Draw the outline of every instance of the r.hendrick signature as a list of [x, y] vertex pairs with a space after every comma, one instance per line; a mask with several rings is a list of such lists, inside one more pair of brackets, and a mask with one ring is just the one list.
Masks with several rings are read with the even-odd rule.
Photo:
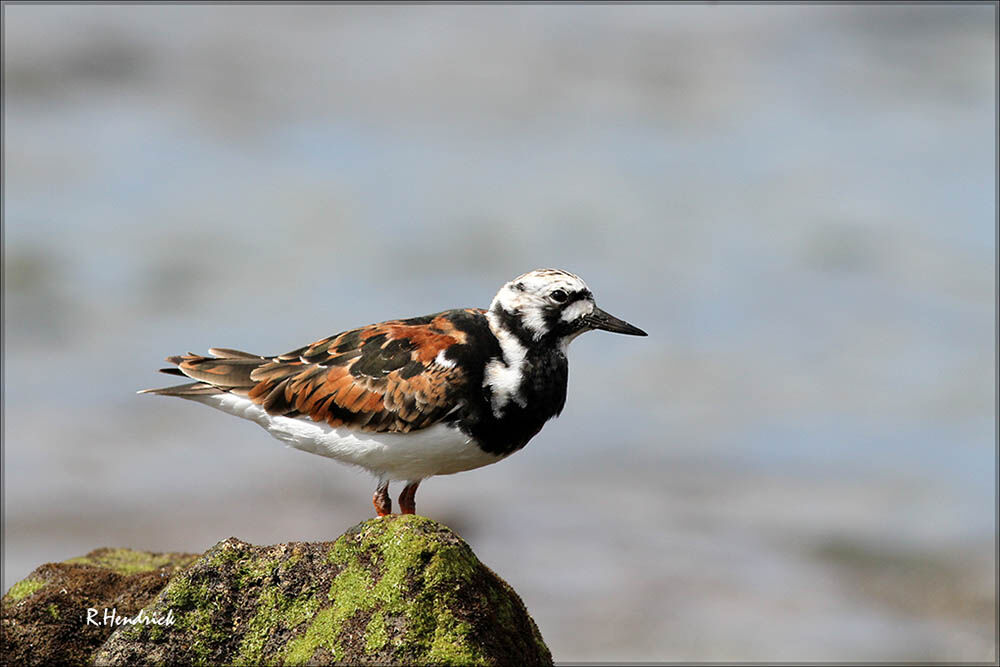
[[169, 626], [174, 624], [173, 612], [169, 608], [165, 616], [155, 611], [152, 615], [141, 609], [137, 615], [131, 617], [119, 615], [116, 608], [105, 608], [101, 621], [96, 620], [100, 610], [93, 608], [88, 608], [86, 622], [95, 626], [106, 625], [118, 626], [123, 625], [135, 625], [139, 624]]

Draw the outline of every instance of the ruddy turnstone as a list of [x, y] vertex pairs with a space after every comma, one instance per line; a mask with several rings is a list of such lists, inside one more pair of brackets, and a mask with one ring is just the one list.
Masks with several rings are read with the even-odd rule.
[[502, 287], [487, 310], [472, 308], [449, 310], [421, 317], [383, 322], [339, 333], [285, 354], [268, 357], [222, 348], [209, 349], [211, 356], [190, 354], [166, 358], [177, 367], [160, 371], [190, 378], [192, 383], [140, 392], [190, 399], [257, 423], [276, 438], [293, 447], [367, 469], [379, 479], [372, 501], [379, 516], [391, 513], [390, 481], [406, 481], [398, 501], [403, 514], [415, 512], [415, 491], [422, 480], [435, 475], [452, 474], [492, 464], [523, 448], [548, 420], [560, 414], [565, 402], [568, 376], [567, 347], [579, 334], [596, 329], [644, 337], [646, 332], [598, 308], [588, 287], [578, 276], [561, 270], [539, 269], [515, 278]]

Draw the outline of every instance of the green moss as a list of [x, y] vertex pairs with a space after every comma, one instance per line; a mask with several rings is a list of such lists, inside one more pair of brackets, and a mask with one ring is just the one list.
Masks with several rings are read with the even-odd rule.
[[249, 548], [241, 548], [240, 544], [235, 544], [230, 541], [225, 541], [217, 546], [212, 554], [208, 559], [208, 563], [216, 568], [228, 570], [233, 567], [237, 573], [238, 588], [242, 589], [259, 584], [272, 577], [280, 563], [280, 558], [258, 558], [253, 555]]
[[334, 635], [334, 611], [331, 607], [318, 612], [314, 618], [312, 623], [303, 635], [287, 644], [283, 653], [283, 663], [290, 665], [302, 665], [310, 662], [317, 649], [321, 647], [325, 648], [336, 656], [336, 651], [332, 639]]
[[134, 625], [132, 626], [126, 626], [119, 629], [118, 631], [131, 640], [141, 640], [147, 630], [145, 626], [141, 625]]
[[176, 577], [170, 584], [167, 591], [167, 595], [171, 608], [179, 610], [192, 610], [207, 605], [211, 596], [206, 585], [194, 583], [189, 576], [183, 574]]
[[290, 603], [283, 613], [285, 623], [288, 628], [293, 629], [301, 625], [314, 617], [320, 605], [320, 599], [313, 595], [304, 595]]
[[9, 601], [16, 602], [34, 593], [45, 586], [45, 582], [35, 579], [27, 578], [16, 583], [12, 586], [4, 597]]
[[435, 617], [436, 621], [433, 636], [428, 653], [428, 662], [457, 665], [478, 664], [486, 664], [485, 658], [477, 653], [471, 645], [469, 639], [471, 628], [467, 623], [457, 621], [446, 604], [441, 600], [437, 600], [435, 606]]
[[206, 665], [214, 663], [211, 659], [214, 647], [226, 640], [227, 635], [223, 630], [214, 628], [212, 624], [213, 611], [209, 609], [201, 609], [186, 613], [186, 623], [177, 625], [177, 629], [187, 634], [190, 638], [190, 648], [196, 657], [193, 663]]
[[474, 576], [480, 563], [468, 549], [462, 549], [457, 546], [448, 545], [439, 547], [435, 558], [428, 563], [426, 571], [427, 586], [435, 586], [457, 581], [464, 581]]
[[[300, 664], [311, 659], [317, 649], [325, 646], [337, 659], [343, 652], [338, 640], [348, 622], [356, 615], [375, 609], [366, 628], [364, 642], [367, 651], [372, 654], [384, 647], [388, 640], [384, 614], [395, 612], [400, 614], [406, 611], [407, 604], [403, 597], [406, 590], [404, 577], [414, 564], [404, 559], [389, 559], [389, 569], [385, 570], [377, 582], [373, 581], [369, 568], [363, 565], [359, 556], [364, 552], [373, 559], [385, 546], [378, 544], [384, 540], [388, 525], [396, 523], [379, 521], [366, 524], [359, 531], [342, 536], [333, 546], [326, 560], [341, 568], [326, 597], [332, 602], [331, 606], [317, 614], [305, 634], [289, 643], [284, 652], [285, 660], [291, 664]], [[408, 549], [400, 549], [401, 555]]]
[[70, 559], [64, 562], [71, 564], [81, 564], [110, 569], [121, 574], [129, 575], [153, 570], [170, 565], [179, 565], [183, 566], [191, 563], [197, 556], [183, 556], [179, 558], [177, 554], [156, 554], [128, 549], [101, 549], [84, 556]]
[[[223, 542], [208, 558], [209, 563], [229, 572], [231, 585], [224, 591], [214, 588], [212, 570], [194, 569], [176, 576], [166, 590], [165, 604], [174, 611], [177, 620], [174, 628], [149, 628], [142, 637], [146, 641], [172, 641], [181, 632], [189, 652], [186, 659], [205, 664], [216, 661], [227, 642], [231, 642], [233, 627], [218, 620], [218, 607], [236, 592], [254, 605], [243, 618], [238, 647], [230, 659], [235, 664], [259, 664], [267, 659], [291, 665], [315, 661], [345, 661], [360, 651], [376, 660], [391, 662], [428, 662], [438, 664], [485, 664], [487, 660], [475, 634], [484, 630], [466, 616], [470, 592], [464, 584], [482, 577], [482, 566], [468, 547], [437, 524], [421, 517], [397, 517], [363, 523], [334, 543], [326, 554], [333, 577], [322, 584], [297, 588], [293, 594], [277, 582], [303, 559], [305, 553], [269, 550], [264, 557], [237, 542]], [[498, 625], [514, 627], [518, 616], [517, 604], [491, 585], [477, 591], [477, 605], [495, 608]], [[292, 637], [284, 646], [274, 646], [282, 637]]]
[[292, 601], [273, 588], [268, 588], [261, 594], [257, 612], [251, 621], [239, 649], [238, 664], [256, 664], [262, 661], [264, 643], [278, 630], [284, 628], [292, 629], [303, 623], [314, 615], [320, 604], [319, 599], [311, 595], [304, 595]]
[[328, 594], [329, 599], [333, 601], [336, 622], [342, 622], [357, 610], [363, 610], [369, 608], [374, 602], [370, 594], [372, 587], [372, 581], [369, 573], [358, 564], [344, 569], [335, 579]]
[[53, 620], [58, 620], [60, 616], [59, 617], [59, 612], [57, 607], [54, 603], [50, 603], [46, 608], [48, 613]]
[[158, 642], [164, 639], [166, 635], [166, 631], [163, 626], [158, 625], [154, 625], [149, 628], [149, 632], [148, 637], [150, 641], [154, 642]]
[[385, 618], [381, 612], [373, 614], [366, 628], [365, 639], [365, 649], [368, 654], [374, 653], [382, 649], [388, 641], [388, 636], [385, 624]]
[[[197, 565], [174, 576], [157, 605], [174, 610], [174, 627], [147, 626], [134, 641], [157, 644], [158, 655], [174, 655], [194, 664], [229, 662], [234, 664], [344, 662], [366, 660], [389, 663], [486, 664], [487, 652], [498, 648], [492, 633], [525, 633], [523, 613], [516, 597], [479, 562], [468, 546], [447, 529], [423, 517], [406, 516], [364, 522], [324, 549], [321, 544], [256, 547], [231, 539], [220, 543]], [[550, 655], [532, 625], [523, 641], [530, 655], [533, 640], [539, 645], [539, 655]], [[515, 637], [516, 650], [523, 646]]]
[[183, 633], [187, 636], [191, 650], [196, 654], [195, 663], [209, 665], [214, 647], [227, 639], [227, 632], [225, 628], [215, 628], [212, 624], [214, 601], [207, 585], [193, 582], [190, 577], [182, 574], [174, 579], [167, 590], [168, 607], [175, 611], [176, 622], [171, 631]]
[[261, 597], [257, 612], [250, 622], [240, 646], [238, 656], [238, 662], [244, 664], [256, 663], [260, 662], [264, 644], [271, 633], [280, 622], [279, 609], [284, 606], [284, 600], [280, 594], [272, 589], [265, 592]]
[[241, 563], [239, 569], [238, 582], [240, 590], [249, 586], [258, 584], [270, 578], [276, 570], [278, 566], [278, 559], [248, 559], [245, 563]]
[[[456, 621], [451, 611], [454, 601], [452, 597], [462, 582], [472, 580], [481, 565], [469, 549], [453, 544], [444, 544], [421, 531], [420, 527], [397, 521], [389, 525], [385, 539], [393, 546], [393, 555], [383, 577], [376, 588], [376, 594], [386, 605], [386, 610], [404, 613], [410, 637], [422, 650], [430, 661], [451, 664], [483, 663], [484, 658], [473, 649], [470, 640], [471, 627], [467, 623]], [[407, 599], [407, 578], [415, 572], [423, 573], [423, 579], [419, 594], [414, 599]], [[418, 518], [418, 523], [433, 523], [426, 519]]]
[[222, 567], [239, 560], [241, 556], [241, 551], [237, 549], [234, 545], [229, 542], [223, 542], [216, 546], [213, 553], [208, 559], [208, 563], [217, 567]]
[[[408, 653], [446, 664], [483, 663], [484, 659], [470, 644], [471, 626], [455, 619], [450, 610], [453, 595], [460, 582], [472, 578], [480, 565], [470, 551], [458, 545], [444, 544], [434, 538], [438, 530], [431, 520], [416, 516], [367, 523], [338, 540], [328, 554], [328, 562], [342, 567], [327, 594], [333, 605], [317, 614], [305, 634], [289, 643], [284, 652], [285, 660], [296, 665], [309, 660], [324, 645], [338, 660], [343, 654], [339, 639], [354, 617], [370, 614], [362, 635], [365, 649], [369, 655], [383, 650], [389, 642], [387, 618], [398, 619], [405, 628]], [[381, 572], [373, 582], [372, 570]], [[363, 565], [362, 554], [372, 563]]]
[[357, 562], [356, 548], [351, 542], [342, 536], [334, 544], [327, 558], [328, 562], [335, 565], [348, 565]]
[[279, 569], [281, 572], [285, 572], [293, 568], [295, 565], [301, 561], [302, 556], [301, 552], [295, 552], [280, 564]]

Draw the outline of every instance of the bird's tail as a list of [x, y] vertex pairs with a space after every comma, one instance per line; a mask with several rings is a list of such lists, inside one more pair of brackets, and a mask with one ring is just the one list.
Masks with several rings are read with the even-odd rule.
[[210, 348], [209, 353], [215, 356], [202, 356], [191, 353], [169, 357], [165, 360], [176, 366], [159, 369], [163, 373], [194, 379], [195, 382], [168, 387], [140, 390], [140, 394], [148, 393], [191, 398], [227, 392], [246, 395], [256, 383], [251, 379], [251, 372], [269, 360], [264, 357], [226, 348]]

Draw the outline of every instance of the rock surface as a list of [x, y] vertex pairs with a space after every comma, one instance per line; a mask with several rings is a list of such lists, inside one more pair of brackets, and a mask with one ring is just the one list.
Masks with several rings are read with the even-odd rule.
[[[79, 558], [40, 566], [25, 579], [12, 586], [2, 600], [2, 641], [0, 649], [3, 664], [18, 665], [88, 664], [93, 654], [115, 630], [114, 624], [104, 625], [104, 609], [113, 610], [120, 616], [133, 616], [154, 599], [175, 573], [198, 558], [197, 554], [139, 552], [126, 549], [99, 549]], [[96, 624], [87, 622], [88, 609], [95, 609], [93, 619]]]
[[[118, 580], [121, 590], [93, 605], [88, 597], [56, 609], [61, 619], [46, 617], [53, 589], [44, 575], [46, 568], [65, 568], [68, 564], [46, 564], [4, 596], [4, 659], [14, 655], [35, 663], [72, 661], [119, 665], [158, 663], [215, 664], [551, 664], [552, 658], [534, 623], [514, 590], [476, 558], [469, 546], [451, 530], [431, 520], [413, 515], [384, 517], [360, 523], [334, 542], [254, 546], [230, 537], [199, 557], [182, 554], [145, 556], [176, 559], [154, 576], [170, 583], [152, 588], [147, 580], [133, 595], [126, 579]], [[170, 625], [136, 624], [84, 635], [85, 607], [110, 607], [117, 604], [119, 614], [136, 615], [141, 605], [147, 619], [173, 619]], [[150, 572], [127, 575], [90, 565], [89, 579], [148, 576]], [[44, 654], [29, 642], [58, 627], [62, 629], [50, 639]], [[7, 641], [8, 620], [22, 632]]]

